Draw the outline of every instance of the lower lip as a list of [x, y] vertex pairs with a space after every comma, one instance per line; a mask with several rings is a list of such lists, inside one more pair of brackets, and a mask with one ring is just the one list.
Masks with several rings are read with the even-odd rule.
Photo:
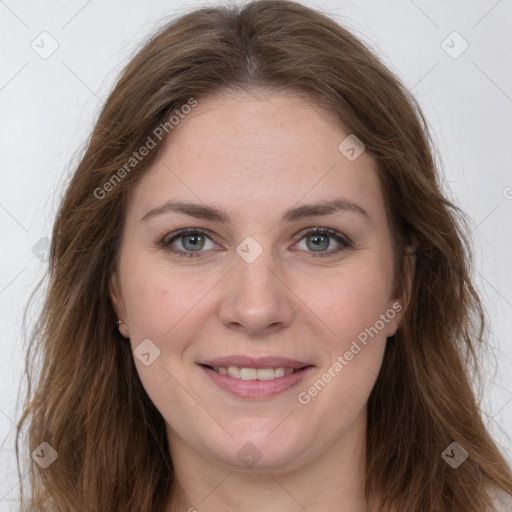
[[217, 386], [233, 395], [241, 398], [254, 399], [260, 399], [269, 398], [285, 391], [296, 385], [308, 375], [315, 367], [309, 366], [294, 373], [270, 380], [245, 380], [233, 378], [228, 375], [221, 374], [207, 367], [200, 365], [201, 368]]

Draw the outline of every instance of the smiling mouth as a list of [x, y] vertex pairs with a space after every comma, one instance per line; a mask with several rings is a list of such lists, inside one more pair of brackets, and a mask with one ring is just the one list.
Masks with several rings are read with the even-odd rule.
[[310, 364], [301, 368], [281, 367], [257, 368], [253, 368], [233, 366], [219, 366], [201, 365], [219, 374], [228, 376], [234, 379], [250, 381], [253, 380], [265, 381], [277, 379], [293, 373], [298, 373], [311, 366]]

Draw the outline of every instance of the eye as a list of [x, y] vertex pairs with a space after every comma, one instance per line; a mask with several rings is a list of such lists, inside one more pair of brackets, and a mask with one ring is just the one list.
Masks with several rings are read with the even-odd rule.
[[[159, 246], [180, 257], [200, 257], [205, 251], [201, 250], [219, 248], [207, 231], [197, 228], [187, 228], [174, 233], [168, 234], [159, 242]], [[344, 235], [335, 230], [328, 228], [308, 228], [305, 232], [303, 231], [299, 241], [306, 240], [306, 252], [318, 253], [309, 255], [308, 257], [323, 257], [332, 255], [353, 246], [351, 241]], [[335, 239], [339, 246], [329, 251], [322, 250], [331, 247], [331, 239]], [[209, 239], [211, 246], [206, 246]], [[178, 242], [178, 249], [173, 245]]]
[[[161, 241], [160, 245], [171, 252], [181, 257], [194, 257], [201, 256], [201, 249], [205, 248], [206, 242], [207, 238], [213, 245], [213, 247], [206, 247], [208, 249], [218, 247], [212, 240], [206, 231], [196, 228], [187, 228], [175, 233], [168, 235]], [[182, 248], [176, 249], [172, 247], [176, 240]]]
[[[299, 241], [306, 240], [306, 249], [313, 249], [309, 252], [318, 253], [309, 255], [308, 257], [324, 257], [333, 255], [353, 246], [350, 240], [344, 235], [335, 230], [328, 228], [307, 228], [305, 237], [303, 232]], [[324, 251], [321, 249], [327, 249], [331, 244], [331, 239], [335, 239], [339, 246], [329, 251]]]

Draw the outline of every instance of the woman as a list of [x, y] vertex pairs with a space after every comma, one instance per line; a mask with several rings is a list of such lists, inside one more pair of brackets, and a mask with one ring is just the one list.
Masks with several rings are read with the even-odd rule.
[[470, 374], [484, 333], [484, 311], [470, 279], [470, 255], [461, 213], [441, 194], [428, 129], [418, 105], [395, 76], [360, 41], [325, 15], [290, 1], [262, 1], [241, 7], [205, 8], [185, 15], [162, 28], [130, 62], [105, 104], [58, 212], [52, 239], [49, 289], [34, 347], [40, 350], [43, 366], [17, 428], [28, 422], [31, 485], [26, 510], [141, 511], [380, 511], [491, 511], [503, 506], [512, 489], [512, 473], [484, 426], [471, 386]]

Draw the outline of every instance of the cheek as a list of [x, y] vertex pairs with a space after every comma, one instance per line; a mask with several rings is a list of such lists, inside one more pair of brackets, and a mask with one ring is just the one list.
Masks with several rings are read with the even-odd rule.
[[310, 388], [299, 390], [304, 393], [302, 403], [314, 401], [320, 415], [322, 410], [330, 410], [333, 405], [341, 407], [348, 418], [353, 416], [365, 403], [377, 377], [381, 364], [389, 329], [396, 312], [390, 308], [389, 297], [392, 276], [386, 274], [385, 269], [376, 265], [355, 265], [351, 268], [346, 268], [335, 277], [310, 290], [307, 305], [316, 313], [320, 320], [319, 325], [327, 326], [323, 329], [324, 335], [317, 338], [322, 342], [322, 347], [329, 355], [317, 379]]
[[[346, 267], [339, 272], [323, 280], [316, 279], [316, 286], [311, 282], [307, 289], [304, 289], [303, 294], [307, 298], [306, 303], [327, 328], [329, 342], [342, 348], [353, 339], [376, 323], [389, 307], [389, 295], [391, 287], [392, 276], [387, 274], [385, 269], [376, 265], [358, 265], [354, 264]], [[386, 338], [389, 323], [385, 323], [384, 329], [379, 322], [379, 330], [383, 330]]]
[[161, 342], [170, 337], [176, 339], [172, 333], [190, 322], [190, 314], [200, 306], [200, 301], [206, 290], [212, 287], [207, 279], [180, 272], [147, 258], [140, 257], [126, 261], [125, 272], [125, 280], [123, 287], [127, 315], [130, 320], [130, 332], [134, 339], [152, 338]]
[[326, 314], [325, 321], [334, 333], [324, 337], [322, 347], [329, 355], [315, 377], [304, 386], [297, 390], [296, 401], [300, 417], [315, 418], [316, 428], [323, 433], [323, 438], [327, 440], [347, 430], [360, 415], [365, 407], [380, 370], [386, 343], [386, 329], [389, 325], [381, 319], [380, 315], [386, 312], [384, 294], [379, 295], [371, 288], [352, 287], [347, 285], [346, 294], [330, 295], [339, 300]]
[[[163, 268], [152, 267], [148, 264], [140, 267], [146, 271], [132, 271], [126, 274], [127, 278], [123, 287], [130, 326], [130, 341], [134, 355], [134, 360], [139, 377], [150, 399], [166, 420], [179, 430], [186, 433], [190, 426], [189, 422], [204, 421], [203, 413], [194, 392], [187, 392], [195, 388], [189, 379], [188, 366], [183, 364], [183, 355], [190, 343], [200, 335], [200, 323], [205, 315], [201, 300], [204, 294], [204, 281], [194, 279]], [[136, 355], [142, 352], [137, 348], [148, 339], [158, 348], [157, 355], [147, 366]], [[176, 411], [188, 411], [186, 415], [176, 415]]]
[[125, 287], [125, 294], [127, 306], [127, 313], [130, 320], [130, 332], [132, 340], [135, 341], [140, 338], [160, 338], [166, 325], [169, 330], [169, 317], [179, 313], [176, 307], [184, 302], [176, 300], [176, 296], [171, 293], [166, 282], [162, 281], [153, 281], [150, 276], [132, 276], [129, 285]]

